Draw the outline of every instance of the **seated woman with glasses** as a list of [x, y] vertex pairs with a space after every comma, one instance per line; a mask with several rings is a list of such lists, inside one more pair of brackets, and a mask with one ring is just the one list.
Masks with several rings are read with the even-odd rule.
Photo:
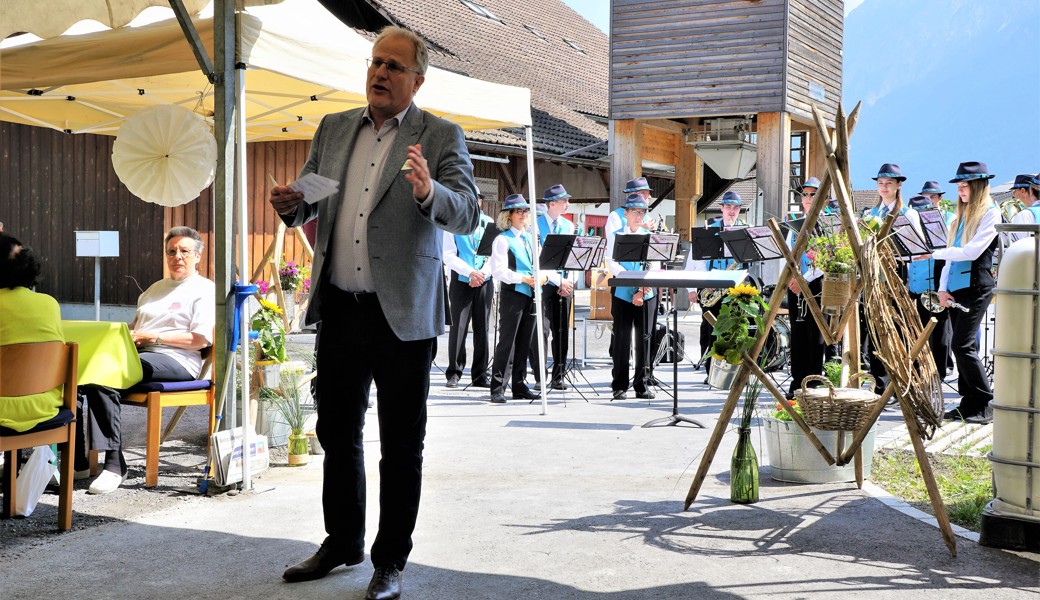
[[[189, 381], [199, 377], [203, 364], [201, 350], [212, 345], [215, 320], [215, 288], [214, 283], [198, 274], [197, 269], [204, 243], [198, 232], [188, 227], [175, 227], [166, 234], [164, 247], [169, 276], [151, 285], [139, 298], [135, 318], [130, 324], [131, 335], [138, 348], [143, 374], [143, 381]], [[126, 477], [127, 467], [121, 450], [120, 413], [120, 399], [123, 391], [96, 385], [79, 386], [80, 405], [85, 401], [88, 408], [89, 431], [84, 431], [84, 418], [78, 418], [77, 444], [89, 437], [89, 444], [84, 443], [76, 458], [77, 479], [88, 477], [85, 448], [106, 451], [104, 470], [89, 487], [88, 494], [105, 494], [116, 490]]]

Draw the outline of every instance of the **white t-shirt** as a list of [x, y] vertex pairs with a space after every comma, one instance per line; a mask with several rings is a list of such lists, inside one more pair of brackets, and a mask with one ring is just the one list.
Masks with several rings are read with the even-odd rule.
[[[136, 330], [157, 332], [160, 337], [167, 332], [188, 332], [200, 334], [212, 345], [215, 322], [215, 286], [213, 282], [197, 274], [178, 281], [167, 278], [154, 283], [139, 297], [134, 326]], [[142, 344], [139, 349], [166, 355], [176, 360], [194, 377], [199, 377], [203, 363], [200, 351], [176, 348], [164, 345]]]

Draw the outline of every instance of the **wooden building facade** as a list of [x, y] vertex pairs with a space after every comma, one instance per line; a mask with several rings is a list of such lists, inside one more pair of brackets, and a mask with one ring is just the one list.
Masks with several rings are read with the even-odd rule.
[[[697, 156], [690, 142], [690, 133], [703, 132], [712, 118], [746, 119], [755, 125], [750, 140], [756, 144], [758, 185], [762, 198], [749, 218], [760, 223], [764, 214], [783, 214], [791, 201], [791, 193], [806, 177], [822, 174], [825, 165], [813, 124], [811, 105], [817, 105], [831, 125], [841, 96], [843, 25], [843, 0], [612, 0], [611, 25], [610, 112], [612, 123], [612, 187], [623, 183], [627, 175], [637, 171], [654, 147], [669, 147], [660, 134], [670, 135], [676, 154], [676, 223], [686, 240], [699, 212], [734, 181], [720, 178]], [[791, 171], [792, 136], [798, 153], [806, 156], [797, 174]], [[650, 130], [656, 141], [648, 144]]]

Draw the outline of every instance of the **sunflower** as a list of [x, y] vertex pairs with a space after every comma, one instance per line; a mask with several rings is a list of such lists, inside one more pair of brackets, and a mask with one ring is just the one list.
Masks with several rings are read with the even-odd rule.
[[263, 308], [275, 314], [281, 315], [283, 312], [282, 308], [276, 304], [265, 299], [261, 298], [260, 303]]
[[734, 297], [739, 297], [741, 296], [749, 298], [757, 297], [761, 294], [758, 289], [752, 285], [748, 284], [739, 284], [729, 289], [728, 295]]

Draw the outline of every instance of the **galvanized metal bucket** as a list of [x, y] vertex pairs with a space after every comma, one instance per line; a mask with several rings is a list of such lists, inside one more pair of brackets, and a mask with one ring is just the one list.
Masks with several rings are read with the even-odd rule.
[[[828, 465], [797, 424], [791, 421], [782, 421], [769, 417], [763, 417], [767, 447], [767, 452], [772, 480], [799, 483], [826, 483], [855, 481], [855, 468], [853, 463], [840, 467]], [[863, 455], [864, 477], [868, 477], [871, 471], [872, 458], [877, 427], [876, 421], [862, 443]], [[813, 428], [814, 433], [832, 454], [836, 453], [838, 432], [817, 430]], [[855, 432], [841, 432], [845, 436], [843, 448], [850, 447]]]

